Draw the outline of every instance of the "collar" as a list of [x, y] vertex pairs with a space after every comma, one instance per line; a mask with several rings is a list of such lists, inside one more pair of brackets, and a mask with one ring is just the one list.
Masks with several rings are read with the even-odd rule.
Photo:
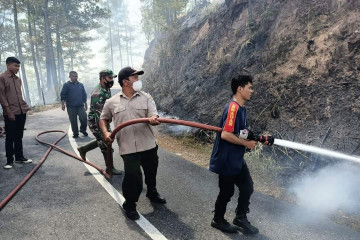
[[[125, 98], [129, 99], [123, 92], [124, 91], [120, 90], [119, 95]], [[132, 99], [134, 97], [141, 94], [140, 93], [139, 91], [136, 91], [130, 99]]]
[[8, 70], [5, 71], [5, 72], [7, 76], [12, 77], [18, 77], [10, 71]]

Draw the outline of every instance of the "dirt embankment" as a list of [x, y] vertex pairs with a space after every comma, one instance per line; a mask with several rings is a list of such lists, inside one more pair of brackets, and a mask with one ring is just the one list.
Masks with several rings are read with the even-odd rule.
[[[360, 0], [265, 0], [261, 1], [229, 0], [218, 6], [198, 9], [183, 18], [180, 29], [158, 37], [152, 41], [146, 53], [144, 67], [145, 72], [144, 79], [146, 90], [152, 94], [161, 110], [184, 119], [217, 125], [224, 106], [230, 99], [230, 79], [240, 73], [248, 73], [254, 76], [255, 95], [248, 104], [248, 121], [254, 130], [270, 132], [278, 137], [353, 154], [360, 155]], [[289, 170], [288, 174], [306, 169], [312, 170], [322, 166], [321, 158], [304, 155], [290, 151], [282, 155], [276, 155]]]

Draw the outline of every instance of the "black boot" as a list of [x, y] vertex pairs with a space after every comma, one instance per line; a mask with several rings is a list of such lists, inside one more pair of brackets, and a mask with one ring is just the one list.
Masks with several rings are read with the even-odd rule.
[[86, 154], [87, 152], [92, 150], [98, 147], [97, 140], [94, 140], [90, 142], [83, 146], [77, 148], [78, 151], [81, 157], [85, 162], [86, 160]]
[[[115, 175], [122, 175], [122, 171], [119, 170], [114, 167], [112, 169], [112, 174]], [[106, 166], [107, 158], [107, 151], [102, 151], [103, 156], [104, 158], [105, 164]]]
[[259, 230], [249, 222], [245, 213], [237, 213], [237, 214], [233, 221], [233, 224], [238, 227], [241, 232], [246, 235], [253, 235], [259, 233]]
[[136, 210], [136, 204], [134, 203], [129, 203], [125, 201], [123, 204], [123, 208], [125, 211], [126, 216], [130, 219], [134, 221], [139, 219], [140, 217], [140, 216]]
[[221, 219], [216, 219], [214, 217], [211, 223], [211, 226], [224, 232], [229, 233], [235, 233], [237, 232], [237, 228], [228, 222], [223, 218]]
[[165, 198], [161, 197], [159, 193], [158, 193], [156, 189], [151, 189], [153, 190], [148, 190], [146, 196], [146, 197], [150, 199], [151, 202], [153, 202], [161, 204], [165, 204], [167, 203]]

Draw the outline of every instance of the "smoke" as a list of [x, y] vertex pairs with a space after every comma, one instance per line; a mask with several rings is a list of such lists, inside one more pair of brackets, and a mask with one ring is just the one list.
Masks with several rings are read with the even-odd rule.
[[360, 192], [359, 188], [360, 184], [360, 177], [359, 173], [360, 167], [354, 164], [336, 164], [338, 165], [329, 166], [322, 169], [317, 172], [299, 179], [290, 187], [290, 191], [296, 195], [299, 204], [312, 211], [326, 215], [328, 215], [340, 209], [349, 213], [360, 214]]
[[[179, 136], [181, 136], [189, 134], [194, 133], [196, 129], [192, 127], [181, 125], [163, 124], [161, 125], [160, 126], [161, 131], [167, 133], [173, 134]], [[159, 112], [160, 118], [179, 119], [178, 117], [166, 114], [163, 112]]]

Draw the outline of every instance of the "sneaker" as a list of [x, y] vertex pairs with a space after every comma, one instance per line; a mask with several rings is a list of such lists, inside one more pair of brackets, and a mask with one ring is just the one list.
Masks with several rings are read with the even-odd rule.
[[236, 216], [233, 221], [233, 224], [238, 227], [241, 232], [245, 235], [253, 235], [259, 233], [259, 232], [258, 228], [257, 228], [250, 223], [247, 218], [246, 215], [238, 215], [240, 216]]
[[112, 170], [113, 175], [122, 175], [122, 171], [118, 170], [114, 168]]
[[136, 207], [129, 207], [126, 202], [126, 200], [123, 205], [123, 210], [124, 208], [125, 212], [126, 215], [129, 219], [134, 221], [139, 219], [140, 217], [140, 216], [136, 210]]
[[79, 136], [78, 134], [75, 134], [71, 137], [76, 138], [80, 137]]
[[32, 163], [32, 160], [30, 159], [28, 159], [24, 157], [19, 157], [21, 158], [17, 158], [15, 161], [15, 162], [22, 163]]
[[146, 197], [150, 199], [151, 202], [162, 204], [166, 204], [167, 203], [165, 198], [161, 197], [159, 193], [155, 190], [153, 191], [148, 191], [146, 195]]
[[232, 225], [224, 219], [221, 219], [217, 220], [213, 219], [211, 223], [211, 225], [212, 227], [220, 230], [227, 233], [236, 233], [237, 231], [236, 227]]
[[13, 164], [11, 163], [7, 163], [4, 167], [4, 169], [11, 169]]
[[84, 160], [82, 161], [86, 161], [86, 153], [84, 153], [81, 147], [78, 147], [77, 149], [80, 155], [80, 157]]

